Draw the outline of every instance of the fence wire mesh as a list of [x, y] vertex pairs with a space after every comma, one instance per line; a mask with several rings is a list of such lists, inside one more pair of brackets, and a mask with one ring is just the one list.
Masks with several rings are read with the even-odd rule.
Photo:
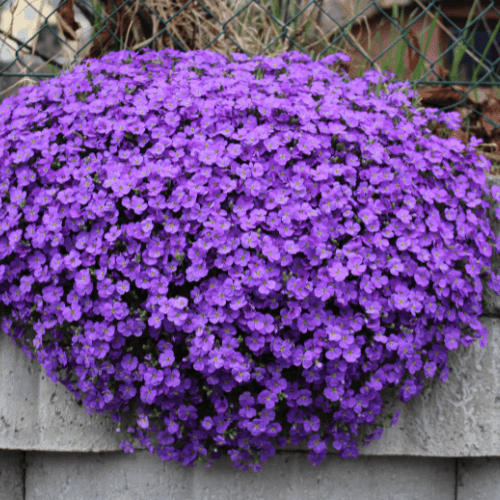
[[[172, 48], [183, 51], [205, 49], [216, 51], [229, 57], [234, 52], [273, 57], [287, 51], [299, 50], [317, 60], [327, 55], [341, 51], [349, 55], [352, 60], [345, 65], [352, 77], [361, 76], [365, 69], [388, 70], [395, 74], [393, 81], [410, 81], [416, 89], [427, 88], [428, 103], [435, 99], [444, 111], [460, 106], [478, 114], [492, 133], [499, 129], [492, 112], [482, 114], [481, 102], [491, 103], [490, 99], [499, 84], [500, 44], [500, 6], [496, 1], [392, 0], [106, 0], [56, 0], [56, 5], [48, 5], [45, 0], [0, 0], [0, 77], [22, 77], [21, 83], [31, 83], [56, 76], [62, 71], [70, 70], [87, 58], [98, 58], [117, 50], [140, 50], [147, 47], [157, 50]], [[441, 86], [444, 92], [428, 91], [434, 86]], [[38, 62], [38, 68], [32, 70], [34, 60]], [[40, 73], [40, 69], [48, 69], [51, 73]], [[45, 43], [39, 43], [42, 31]], [[15, 74], [16, 65], [21, 70]], [[500, 110], [498, 99], [497, 115]]]

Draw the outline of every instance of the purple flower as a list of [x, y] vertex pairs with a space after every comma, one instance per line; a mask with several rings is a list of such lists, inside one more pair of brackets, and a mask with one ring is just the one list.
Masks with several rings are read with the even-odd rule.
[[405, 209], [401, 209], [394, 212], [394, 213], [398, 219], [402, 221], [403, 223], [407, 223], [411, 221], [412, 219], [412, 217], [409, 211]]
[[76, 322], [81, 318], [82, 314], [81, 308], [77, 305], [76, 304], [69, 307], [64, 307], [63, 312], [64, 319], [69, 322]]
[[188, 406], [184, 405], [180, 405], [178, 412], [179, 419], [183, 421], [196, 419], [196, 409], [194, 406], [190, 405]]
[[164, 374], [162, 370], [157, 370], [153, 367], [149, 367], [144, 375], [144, 379], [147, 385], [157, 386], [162, 384]]
[[412, 396], [416, 395], [418, 390], [416, 385], [414, 381], [412, 379], [404, 381], [399, 391], [399, 395], [400, 399], [404, 402], [406, 402], [410, 400]]
[[269, 436], [274, 437], [278, 435], [282, 430], [282, 426], [279, 423], [275, 422], [270, 422], [272, 423], [268, 423], [266, 428], [266, 432]]
[[140, 415], [140, 417], [138, 421], [138, 425], [142, 428], [147, 429], [149, 426], [149, 420], [147, 416], [145, 415]]
[[297, 404], [300, 406], [308, 406], [312, 403], [311, 392], [307, 389], [302, 389], [301, 391], [300, 389], [297, 399]]
[[68, 255], [64, 258], [64, 262], [65, 266], [69, 269], [77, 269], [80, 264], [81, 264], [80, 255], [76, 250], [71, 250]]
[[452, 350], [458, 348], [459, 344], [460, 336], [460, 331], [457, 329], [451, 329], [453, 330], [445, 334], [445, 345], [447, 349]]
[[92, 292], [93, 288], [93, 284], [92, 284], [89, 271], [86, 269], [79, 271], [76, 275], [75, 280], [76, 290], [84, 293], [88, 295]]
[[323, 451], [325, 449], [326, 445], [319, 434], [315, 433], [310, 438], [308, 442], [308, 448], [313, 450], [315, 453], [319, 453]]
[[202, 425], [204, 429], [209, 430], [213, 427], [213, 421], [211, 417], [210, 416], [206, 416], [203, 420], [201, 424]]
[[407, 308], [408, 304], [408, 298], [409, 300], [408, 294], [404, 292], [400, 292], [400, 293], [393, 294], [392, 299], [393, 302], [397, 310], [404, 310]]
[[418, 267], [415, 273], [415, 280], [417, 284], [423, 287], [425, 287], [429, 284], [430, 278], [430, 274], [428, 270], [424, 267]]
[[267, 426], [267, 422], [263, 419], [252, 419], [254, 420], [249, 421], [247, 425], [247, 428], [253, 436], [257, 436], [261, 434], [265, 431]]
[[153, 402], [157, 394], [157, 390], [155, 389], [149, 388], [145, 386], [142, 386], [140, 390], [140, 400], [145, 403], [150, 404]]
[[266, 389], [260, 393], [259, 392], [258, 401], [260, 404], [264, 404], [267, 409], [272, 409], [275, 405], [278, 400], [277, 395]]
[[361, 350], [358, 345], [354, 344], [353, 344], [347, 348], [343, 349], [343, 353], [342, 354], [344, 358], [347, 362], [353, 362], [357, 360], [360, 356], [361, 354]]
[[20, 283], [19, 290], [24, 293], [27, 292], [31, 291], [32, 286], [34, 282], [34, 278], [30, 276], [25, 276], [21, 278]]
[[304, 429], [307, 433], [314, 432], [318, 431], [320, 427], [320, 420], [317, 416], [313, 416], [309, 418], [311, 419], [305, 419], [304, 422]]
[[341, 282], [345, 280], [349, 273], [348, 269], [343, 266], [340, 262], [336, 262], [331, 266], [330, 266], [328, 270], [329, 276], [335, 280], [337, 282]]
[[156, 329], [159, 329], [165, 316], [160, 312], [156, 313], [153, 313], [148, 320], [148, 325]]
[[392, 260], [391, 258], [387, 264], [387, 267], [390, 273], [394, 276], [399, 276], [400, 273], [403, 272], [404, 268], [403, 264], [399, 258], [393, 258]]
[[274, 161], [275, 161], [280, 165], [285, 165], [291, 157], [290, 153], [287, 149], [283, 147], [279, 147], [273, 157]]
[[437, 368], [435, 362], [431, 361], [428, 362], [426, 362], [424, 366], [424, 373], [426, 377], [427, 378], [433, 378]]
[[174, 363], [175, 359], [174, 357], [174, 353], [172, 349], [167, 349], [161, 353], [159, 357], [159, 362], [161, 367], [170, 366]]
[[245, 342], [251, 351], [256, 352], [260, 350], [261, 348], [265, 343], [264, 339], [258, 334], [254, 333], [251, 337], [246, 337]]
[[180, 383], [180, 373], [178, 369], [176, 368], [173, 369], [167, 368], [164, 371], [164, 384], [168, 387], [177, 387]]
[[127, 453], [133, 453], [134, 449], [131, 444], [128, 440], [123, 441], [125, 442], [120, 443], [120, 445], [126, 454]]
[[[363, 258], [360, 256], [352, 256], [354, 257], [350, 258], [347, 264], [348, 268], [351, 273], [352, 274], [358, 276], [362, 275], [366, 270], [367, 266], [363, 264]], [[335, 278], [335, 273], [334, 276]]]

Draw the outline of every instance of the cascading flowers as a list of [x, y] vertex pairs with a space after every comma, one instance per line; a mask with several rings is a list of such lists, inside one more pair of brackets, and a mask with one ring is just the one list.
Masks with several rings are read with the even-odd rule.
[[[391, 79], [372, 70], [354, 80], [327, 67], [346, 57], [339, 53], [314, 62], [306, 55], [291, 51], [273, 59], [232, 54], [233, 61], [207, 51], [183, 53], [169, 49], [159, 52], [118, 52], [79, 65], [73, 71], [7, 98], [0, 105], [0, 328], [31, 358], [37, 359], [54, 382], [61, 381], [90, 412], [107, 413], [120, 425], [132, 417], [122, 448], [132, 453], [134, 438], [163, 460], [190, 465], [211, 462], [227, 452], [237, 468], [258, 470], [278, 447], [306, 440], [313, 465], [323, 461], [329, 444], [344, 457], [356, 457], [361, 436], [366, 444], [381, 436], [385, 416], [382, 390], [409, 402], [437, 375], [446, 381], [448, 351], [477, 340], [485, 346], [487, 331], [481, 324], [483, 279], [498, 294], [498, 278], [490, 263], [498, 243], [485, 216], [491, 200], [484, 176], [491, 164], [474, 152], [475, 138], [467, 147], [455, 138], [440, 139], [427, 128], [439, 120], [455, 131], [459, 126], [459, 113], [438, 114], [436, 109], [415, 110], [407, 84], [387, 83], [388, 92], [375, 92], [376, 84]], [[500, 202], [498, 187], [490, 194]]]

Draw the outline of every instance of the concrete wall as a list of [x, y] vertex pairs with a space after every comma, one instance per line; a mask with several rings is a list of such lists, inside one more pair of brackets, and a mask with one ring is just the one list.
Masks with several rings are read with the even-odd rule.
[[[361, 450], [363, 455], [404, 455], [454, 457], [500, 456], [500, 319], [483, 316], [482, 322], [489, 330], [489, 345], [483, 349], [476, 345], [466, 348], [462, 346], [450, 354], [450, 373], [447, 383], [437, 382], [430, 392], [404, 404], [398, 400], [391, 405], [402, 410], [398, 424], [385, 432], [380, 440]], [[115, 432], [116, 425], [103, 419], [103, 415], [88, 415], [85, 408], [78, 405], [73, 396], [63, 385], [53, 383], [35, 361], [29, 360], [20, 349], [16, 348], [6, 335], [0, 335], [0, 449], [18, 449], [34, 451], [54, 451], [77, 452], [121, 451], [119, 433]], [[287, 448], [286, 450], [307, 450], [305, 445]]]
[[0, 450], [0, 500], [286, 500], [497, 500], [500, 496], [500, 458], [376, 457], [361, 456], [347, 461], [330, 455], [317, 467], [312, 467], [304, 452], [279, 452], [267, 462], [260, 473], [235, 471], [228, 456], [223, 458], [208, 469], [183, 467], [176, 463], [164, 465], [147, 451], [138, 451], [131, 455], [115, 452], [88, 453], [32, 452]]

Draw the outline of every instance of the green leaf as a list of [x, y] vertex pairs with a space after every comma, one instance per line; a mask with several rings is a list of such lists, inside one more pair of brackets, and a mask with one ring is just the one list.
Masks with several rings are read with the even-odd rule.
[[[466, 51], [466, 47], [463, 40], [466, 39], [469, 43], [471, 39], [467, 40], [468, 27], [463, 35], [463, 36], [458, 45], [453, 52], [453, 62], [452, 69], [449, 75], [450, 81], [456, 81], [457, 75], [457, 71], [460, 64]], [[476, 7], [477, 0], [474, 0], [473, 4], [465, 24], [467, 27], [470, 23]], [[477, 28], [477, 23], [471, 36], [472, 38]]]

